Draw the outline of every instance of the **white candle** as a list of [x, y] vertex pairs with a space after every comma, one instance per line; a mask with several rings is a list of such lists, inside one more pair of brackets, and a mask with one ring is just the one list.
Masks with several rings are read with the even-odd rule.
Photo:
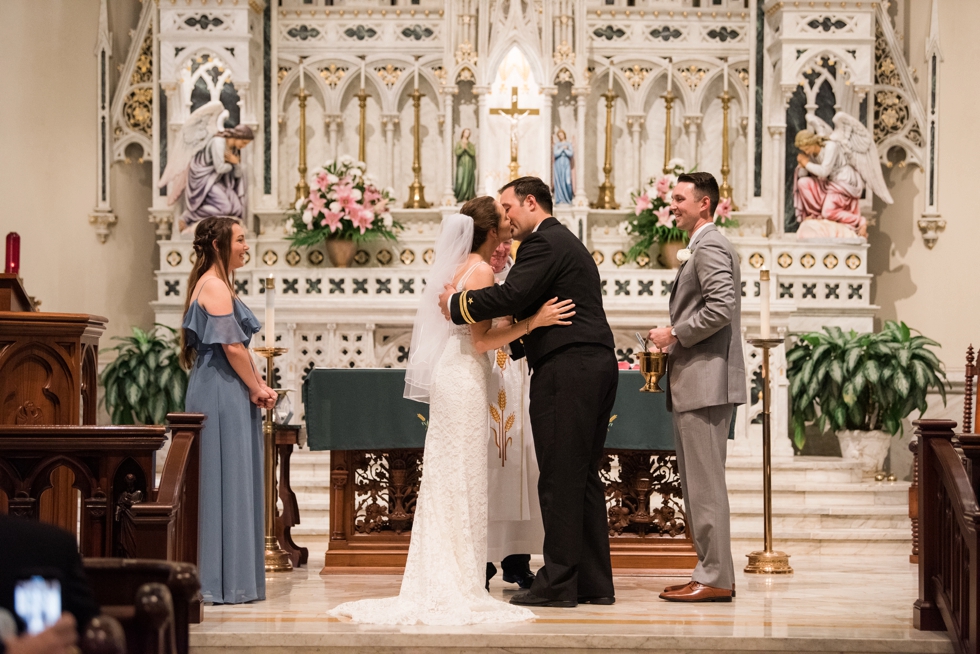
[[265, 347], [275, 347], [275, 280], [274, 275], [270, 273], [264, 282], [266, 282], [265, 323]]
[[726, 57], [723, 68], [723, 91], [728, 94], [729, 88], [729, 79], [728, 62]]
[[301, 59], [299, 69], [300, 87], [301, 91], [305, 91], [305, 80], [304, 65]]
[[613, 75], [612, 58], [609, 59], [608, 76], [608, 91], [611, 93], [613, 89]]
[[414, 81], [414, 89], [418, 91], [419, 85], [419, 64], [417, 58], [415, 62]]
[[762, 339], [770, 339], [770, 271], [764, 266], [760, 271], [760, 333]]
[[365, 87], [365, 62], [366, 61], [362, 60], [360, 75], [360, 87], [362, 91]]
[[672, 79], [673, 75], [672, 62], [672, 58], [668, 58], [668, 66], [667, 89], [667, 94], [671, 93], [672, 87]]

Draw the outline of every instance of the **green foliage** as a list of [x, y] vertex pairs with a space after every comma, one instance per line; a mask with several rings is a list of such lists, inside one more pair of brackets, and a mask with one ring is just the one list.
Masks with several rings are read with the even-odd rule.
[[179, 347], [179, 335], [176, 330], [157, 323], [152, 330], [146, 332], [134, 326], [132, 336], [112, 338], [122, 343], [108, 350], [118, 352], [115, 360], [106, 367], [100, 379], [104, 387], [104, 402], [114, 424], [164, 424], [167, 413], [183, 411], [188, 375], [181, 367], [178, 359]]
[[805, 442], [805, 424], [816, 421], [820, 430], [883, 430], [893, 435], [902, 431], [902, 421], [917, 409], [922, 416], [927, 408], [926, 396], [930, 388], [937, 388], [945, 405], [947, 381], [942, 362], [928, 347], [941, 347], [938, 343], [912, 331], [905, 323], [888, 321], [881, 332], [859, 334], [852, 330], [846, 333], [838, 327], [824, 327], [823, 331], [800, 335], [800, 341], [787, 352], [788, 372], [792, 410], [793, 441], [800, 450]]

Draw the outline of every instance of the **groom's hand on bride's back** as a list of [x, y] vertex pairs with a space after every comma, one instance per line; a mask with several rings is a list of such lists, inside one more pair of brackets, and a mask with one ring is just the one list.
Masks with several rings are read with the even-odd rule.
[[447, 320], [451, 320], [451, 314], [449, 308], [449, 302], [452, 296], [456, 291], [455, 287], [449, 284], [445, 284], [443, 293], [439, 297], [439, 305], [442, 313]]

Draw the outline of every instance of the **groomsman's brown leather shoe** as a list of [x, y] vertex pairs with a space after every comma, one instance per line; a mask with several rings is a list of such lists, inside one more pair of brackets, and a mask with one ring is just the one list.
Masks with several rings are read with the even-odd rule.
[[674, 591], [665, 591], [658, 596], [666, 601], [687, 602], [731, 602], [733, 597], [731, 589], [721, 589], [708, 586], [693, 581], [681, 589]]
[[[687, 587], [694, 582], [689, 582], [686, 584], [669, 586], [664, 589], [664, 592], [673, 592], [678, 591]], [[736, 598], [736, 592], [735, 585], [733, 582], [732, 587], [732, 598]]]

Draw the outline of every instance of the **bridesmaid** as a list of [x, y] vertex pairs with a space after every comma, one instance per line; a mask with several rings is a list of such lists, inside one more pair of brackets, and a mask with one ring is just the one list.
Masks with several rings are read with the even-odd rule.
[[233, 272], [244, 264], [248, 249], [243, 228], [235, 218], [213, 216], [198, 223], [194, 241], [196, 261], [190, 275], [181, 334], [181, 363], [190, 373], [185, 402], [186, 410], [207, 415], [201, 437], [199, 541], [199, 570], [203, 600], [213, 604], [238, 603], [265, 599], [263, 486], [263, 446], [260, 409], [273, 407], [277, 394], [263, 383], [247, 348], [252, 336], [262, 328], [254, 315], [234, 293]]

